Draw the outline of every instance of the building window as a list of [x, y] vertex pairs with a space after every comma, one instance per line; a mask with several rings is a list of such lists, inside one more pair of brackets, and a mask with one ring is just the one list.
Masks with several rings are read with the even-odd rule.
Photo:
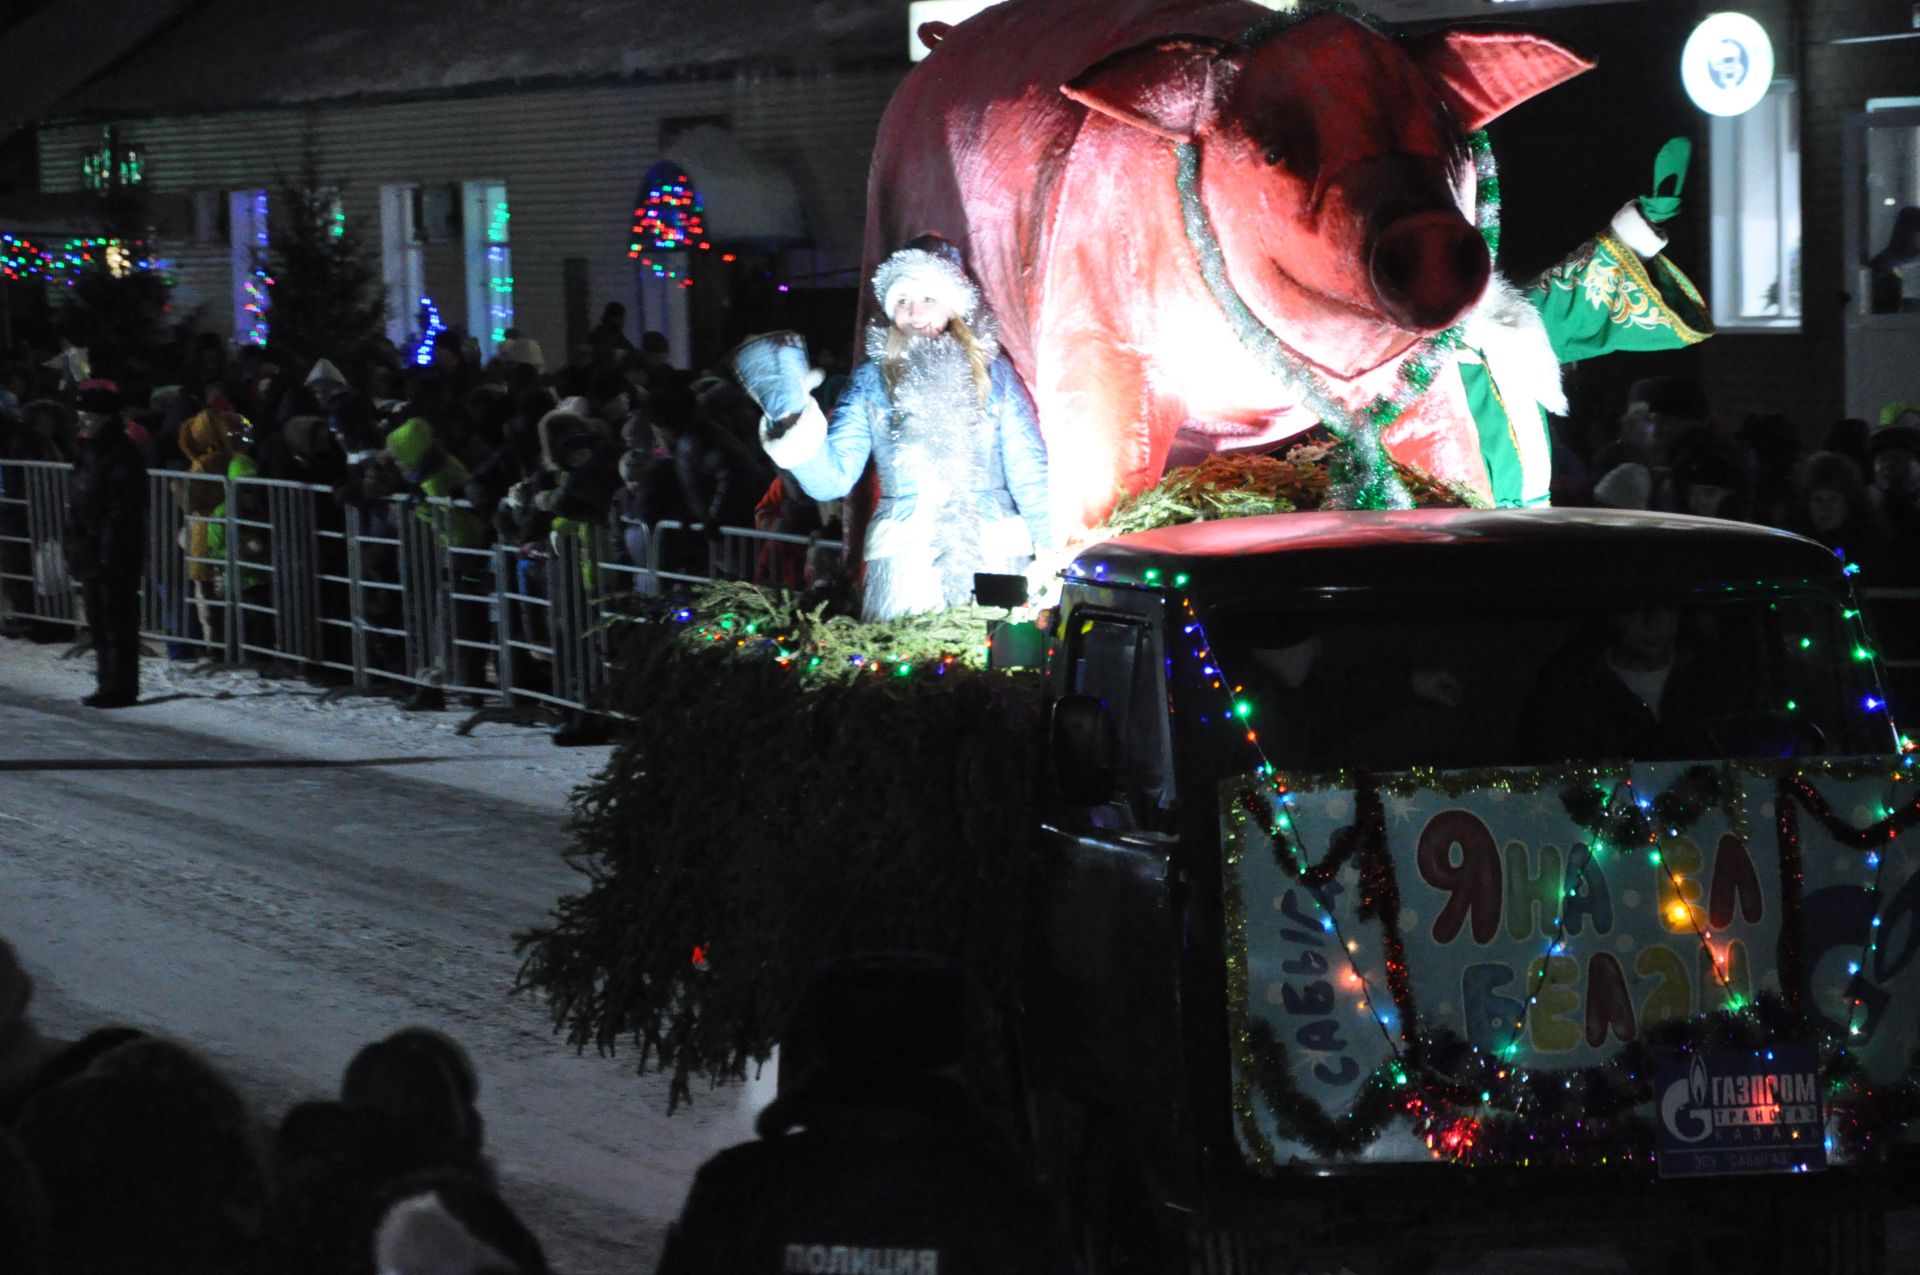
[[506, 183], [502, 181], [474, 181], [463, 183], [463, 226], [466, 244], [469, 330], [479, 343], [482, 359], [491, 359], [499, 342], [505, 340], [514, 320], [509, 207]]
[[424, 252], [426, 237], [419, 220], [420, 204], [419, 187], [408, 184], [386, 184], [380, 188], [382, 264], [382, 275], [387, 305], [386, 333], [397, 347], [406, 348], [409, 338], [426, 328], [420, 312], [426, 292]]
[[268, 272], [269, 218], [268, 193], [266, 189], [232, 190], [228, 196], [233, 288], [234, 341], [240, 345], [265, 345], [269, 329], [268, 316], [271, 281]]
[[1712, 306], [1716, 326], [1730, 330], [1798, 331], [1802, 314], [1800, 164], [1797, 95], [1792, 81], [1777, 81], [1758, 105], [1743, 115], [1710, 119], [1711, 168]]
[[1895, 103], [1882, 110], [1869, 109], [1864, 134], [1863, 248], [1866, 259], [1866, 292], [1869, 314], [1920, 313], [1920, 113], [1902, 103]]

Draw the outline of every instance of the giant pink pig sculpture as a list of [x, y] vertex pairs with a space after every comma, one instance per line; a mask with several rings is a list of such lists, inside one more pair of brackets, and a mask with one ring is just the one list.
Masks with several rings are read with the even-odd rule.
[[[1158, 481], [1174, 441], [1212, 451], [1279, 442], [1329, 415], [1325, 395], [1355, 413], [1401, 384], [1401, 366], [1425, 339], [1457, 322], [1487, 291], [1492, 261], [1475, 223], [1475, 175], [1467, 136], [1508, 109], [1590, 66], [1552, 41], [1519, 33], [1458, 31], [1402, 42], [1337, 11], [1287, 17], [1242, 0], [1007, 0], [952, 28], [922, 31], [934, 48], [898, 89], [881, 123], [872, 170], [865, 251], [872, 262], [919, 233], [936, 231], [960, 244], [1002, 326], [1002, 343], [1034, 394], [1051, 457], [1057, 519], [1065, 526], [1094, 526], [1120, 496]], [[1442, 479], [1485, 490], [1471, 422], [1460, 403], [1433, 392], [1367, 441]], [[1305, 388], [1247, 340], [1255, 322], [1289, 360], [1312, 370]], [[1196, 248], [1195, 215], [1216, 246]]]

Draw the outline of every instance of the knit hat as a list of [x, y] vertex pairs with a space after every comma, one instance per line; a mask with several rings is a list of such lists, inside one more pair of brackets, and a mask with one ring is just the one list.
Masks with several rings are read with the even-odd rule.
[[379, 1214], [371, 1245], [378, 1275], [544, 1275], [548, 1268], [540, 1243], [492, 1189], [470, 1175], [441, 1172], [397, 1183], [386, 1193], [394, 1198]]
[[918, 1074], [936, 1072], [961, 1060], [968, 1030], [969, 990], [964, 970], [954, 961], [928, 953], [904, 951], [855, 954], [830, 961], [816, 970], [796, 1010], [791, 1034], [804, 1062], [836, 1072]]
[[1594, 485], [1593, 494], [1596, 504], [1606, 508], [1646, 510], [1651, 496], [1651, 474], [1646, 466], [1637, 462], [1627, 462], [1613, 468]]
[[411, 1028], [362, 1048], [350, 1062], [342, 1081], [341, 1100], [347, 1106], [389, 1120], [426, 1146], [477, 1153], [483, 1137], [481, 1120], [473, 1107], [478, 1085], [470, 1059], [459, 1045], [441, 1034]]
[[435, 439], [431, 423], [421, 417], [413, 417], [394, 430], [386, 437], [385, 448], [402, 470], [410, 470], [418, 466], [435, 444]]
[[1704, 421], [1711, 412], [1705, 394], [1696, 382], [1680, 377], [1656, 377], [1635, 382], [1628, 393], [1629, 405], [1642, 404], [1649, 411], [1663, 416], [1693, 421]]
[[957, 248], [938, 236], [927, 235], [889, 256], [874, 272], [872, 290], [885, 315], [891, 316], [898, 298], [914, 291], [935, 299], [967, 323], [973, 323], [981, 302], [978, 289], [966, 273]]
[[1876, 456], [1887, 450], [1905, 450], [1920, 458], [1920, 425], [1899, 423], [1886, 425], [1874, 431], [1869, 440], [1870, 454]]
[[81, 412], [104, 416], [118, 415], [122, 409], [123, 403], [117, 384], [109, 380], [96, 379], [82, 382], [78, 388], [76, 398], [76, 409]]
[[1901, 416], [1909, 414], [1920, 414], [1920, 405], [1904, 401], [1892, 401], [1883, 406], [1878, 423], [1883, 426], [1890, 426], [1900, 422]]
[[304, 384], [320, 393], [326, 388], [345, 389], [348, 384], [346, 378], [330, 360], [322, 358], [316, 361], [305, 379]]
[[544, 368], [544, 358], [542, 348], [535, 339], [524, 337], [517, 337], [500, 342], [496, 348], [496, 356], [501, 362], [526, 364], [537, 370]]

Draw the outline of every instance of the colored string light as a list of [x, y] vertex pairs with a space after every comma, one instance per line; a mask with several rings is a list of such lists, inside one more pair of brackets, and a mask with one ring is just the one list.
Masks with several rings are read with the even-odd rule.
[[681, 280], [685, 286], [684, 266], [671, 259], [687, 250], [711, 251], [703, 219], [704, 209], [701, 197], [688, 176], [669, 165], [656, 165], [646, 176], [647, 192], [635, 209], [628, 256], [650, 270], [655, 278]]
[[447, 329], [432, 298], [423, 296], [420, 300], [420, 312], [422, 319], [422, 335], [412, 351], [411, 362], [417, 367], [431, 366], [436, 338]]

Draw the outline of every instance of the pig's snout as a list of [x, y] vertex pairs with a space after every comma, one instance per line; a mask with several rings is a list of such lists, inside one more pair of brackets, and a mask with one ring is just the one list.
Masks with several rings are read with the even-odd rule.
[[1452, 324], [1482, 295], [1491, 274], [1491, 257], [1482, 235], [1455, 210], [1430, 210], [1399, 216], [1375, 235], [1368, 259], [1371, 284], [1381, 309], [1399, 326], [1424, 333], [1439, 332]]

